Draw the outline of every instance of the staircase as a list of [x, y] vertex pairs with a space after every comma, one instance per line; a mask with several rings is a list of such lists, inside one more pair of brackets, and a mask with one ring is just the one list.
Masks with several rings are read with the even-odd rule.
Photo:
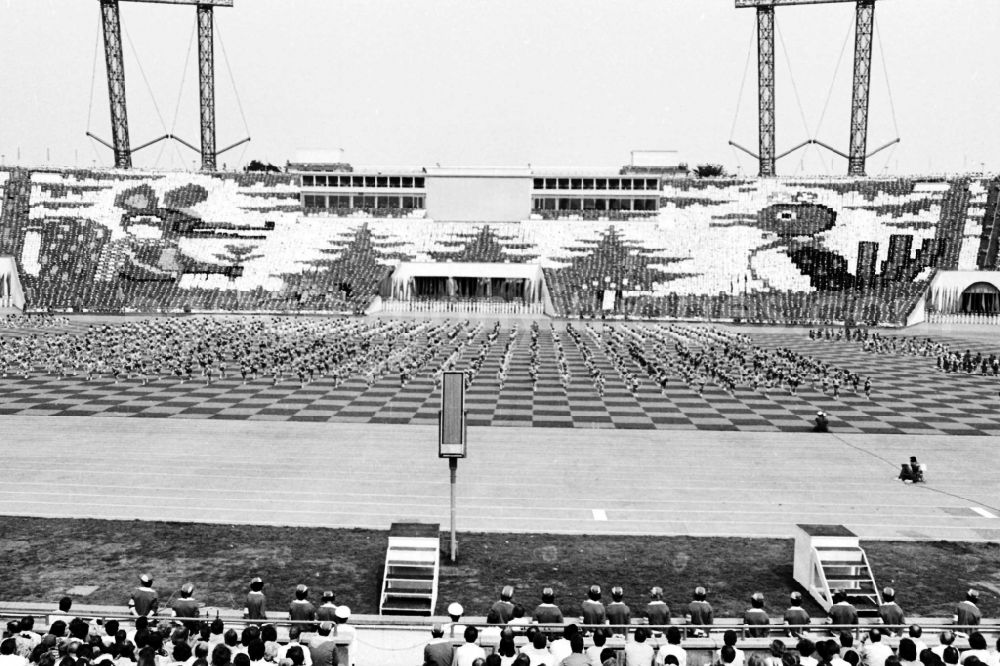
[[798, 525], [795, 540], [794, 579], [827, 611], [833, 604], [833, 593], [838, 590], [845, 592], [861, 617], [875, 617], [882, 600], [865, 551], [860, 547], [858, 537], [845, 527], [838, 525]]
[[380, 614], [402, 614], [433, 615], [436, 605], [440, 563], [439, 524], [395, 523], [390, 527], [380, 602]]

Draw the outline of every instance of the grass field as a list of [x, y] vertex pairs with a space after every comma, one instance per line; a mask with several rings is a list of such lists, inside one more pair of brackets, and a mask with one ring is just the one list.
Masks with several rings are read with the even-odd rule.
[[[296, 583], [309, 584], [314, 598], [324, 589], [332, 589], [356, 613], [376, 613], [386, 544], [385, 531], [238, 526], [129, 521], [78, 520], [0, 517], [0, 601], [53, 601], [74, 585], [97, 585], [97, 591], [77, 603], [124, 605], [140, 572], [152, 573], [163, 604], [188, 580], [196, 585], [195, 597], [211, 606], [242, 608], [249, 578], [263, 576], [270, 609], [286, 609]], [[544, 585], [553, 585], [566, 615], [576, 614], [589, 584], [622, 585], [634, 611], [644, 606], [649, 586], [662, 585], [674, 615], [680, 615], [694, 586], [706, 585], [718, 616], [741, 615], [753, 591], [765, 592], [769, 614], [780, 615], [792, 583], [792, 540], [720, 538], [459, 534], [459, 562], [442, 567], [438, 612], [453, 599], [462, 602], [470, 615], [483, 615], [503, 584], [512, 583], [517, 591], [515, 600], [532, 610]], [[878, 584], [896, 586], [900, 603], [912, 615], [947, 616], [970, 585], [983, 591], [980, 607], [988, 617], [1000, 614], [1000, 544], [947, 542], [870, 542], [865, 544]]]

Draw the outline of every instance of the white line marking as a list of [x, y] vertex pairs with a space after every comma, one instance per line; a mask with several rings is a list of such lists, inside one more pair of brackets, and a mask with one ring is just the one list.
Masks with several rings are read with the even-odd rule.
[[995, 519], [999, 518], [996, 515], [985, 509], [978, 507], [969, 507], [976, 513], [985, 518]]
[[601, 509], [593, 509], [592, 512], [594, 520], [601, 521], [608, 521], [607, 515], [605, 510]]

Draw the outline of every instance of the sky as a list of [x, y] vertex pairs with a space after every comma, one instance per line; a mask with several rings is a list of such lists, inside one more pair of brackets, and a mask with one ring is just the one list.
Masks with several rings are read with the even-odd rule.
[[[255, 158], [283, 165], [302, 149], [343, 149], [345, 159], [355, 165], [616, 167], [629, 162], [631, 150], [674, 149], [689, 164], [720, 163], [733, 173], [756, 174], [756, 161], [730, 148], [729, 139], [757, 150], [755, 14], [726, 0], [235, 0], [235, 7], [216, 9], [217, 142], [221, 148], [250, 135], [251, 142], [218, 158], [231, 170]], [[868, 174], [918, 174], [1000, 170], [1000, 39], [1000, 0], [884, 0], [877, 3], [869, 133], [870, 150], [898, 137], [902, 142], [870, 159]], [[4, 0], [4, 20], [0, 22], [0, 61], [5, 87], [0, 118], [0, 159], [6, 165], [111, 166], [111, 151], [84, 136], [87, 130], [111, 141], [98, 0]], [[777, 9], [777, 152], [814, 137], [847, 152], [853, 52], [854, 3]], [[132, 146], [170, 132], [199, 145], [195, 8], [121, 2]], [[778, 174], [844, 174], [847, 161], [811, 146], [778, 162]], [[197, 154], [172, 141], [136, 153], [135, 166], [180, 169], [196, 167]]]

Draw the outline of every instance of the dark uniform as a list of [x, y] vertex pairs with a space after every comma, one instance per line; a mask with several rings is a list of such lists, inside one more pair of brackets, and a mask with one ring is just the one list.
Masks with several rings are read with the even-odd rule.
[[500, 620], [500, 624], [507, 624], [513, 617], [514, 604], [510, 601], [502, 600], [495, 601], [490, 610], [496, 612]]
[[313, 604], [307, 600], [300, 600], [296, 599], [290, 603], [289, 612], [289, 619], [295, 621], [316, 621], [316, 610]]
[[263, 620], [267, 619], [266, 612], [266, 598], [263, 592], [259, 591], [250, 591], [247, 595], [246, 603], [247, 615], [247, 619], [258, 620]]
[[649, 625], [668, 625], [670, 622], [670, 610], [667, 604], [660, 600], [649, 602], [645, 608], [644, 613]]
[[[763, 609], [759, 608], [750, 608], [745, 611], [743, 618], [743, 624], [753, 627], [767, 627], [770, 623], [769, 617]], [[752, 629], [748, 630], [748, 636], [757, 638], [769, 636], [769, 628], [762, 628], [760, 629]]]
[[144, 585], [135, 589], [132, 594], [128, 605], [133, 608], [137, 616], [143, 616], [152, 615], [156, 613], [158, 609], [158, 598], [156, 590], [146, 585]]
[[841, 601], [832, 605], [828, 612], [832, 624], [837, 625], [857, 625], [859, 621], [858, 613], [855, 607], [847, 601]]
[[959, 603], [956, 609], [956, 615], [957, 617], [956, 624], [960, 626], [977, 626], [981, 623], [982, 616], [981, 612], [975, 603], [969, 600], [966, 600]]
[[[789, 607], [784, 614], [784, 622], [788, 625], [806, 625], [810, 624], [811, 619], [807, 611], [798, 604]], [[790, 629], [789, 633], [794, 636], [800, 635], [803, 630], [797, 629]]]
[[706, 600], [695, 600], [690, 602], [688, 609], [689, 623], [693, 625], [712, 625], [714, 620], [712, 607]]
[[604, 605], [599, 601], [588, 599], [583, 601], [582, 606], [582, 623], [588, 625], [594, 625], [605, 624], [607, 617], [606, 611]]
[[563, 623], [563, 615], [559, 607], [554, 604], [548, 603], [541, 603], [535, 610], [532, 616], [532, 620], [539, 624], [559, 624]]
[[[883, 604], [879, 607], [878, 614], [884, 625], [906, 625], [906, 620], [904, 614], [900, 606], [894, 600]], [[900, 633], [901, 629], [894, 629], [893, 633]]]
[[623, 633], [627, 628], [631, 621], [631, 610], [624, 602], [618, 601], [613, 601], [607, 606], [606, 615], [609, 624], [615, 628], [615, 633]]

